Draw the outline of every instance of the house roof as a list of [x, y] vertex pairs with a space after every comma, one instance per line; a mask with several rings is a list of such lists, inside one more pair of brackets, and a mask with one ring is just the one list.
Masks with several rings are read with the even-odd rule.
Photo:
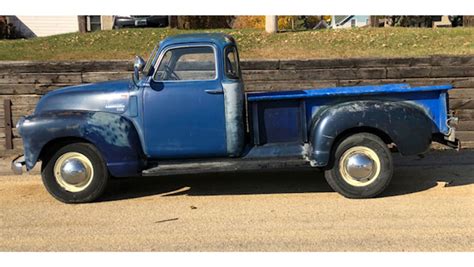
[[342, 15], [340, 16], [335, 16], [335, 24], [337, 25], [341, 25], [348, 21], [348, 20], [354, 16], [355, 15]]

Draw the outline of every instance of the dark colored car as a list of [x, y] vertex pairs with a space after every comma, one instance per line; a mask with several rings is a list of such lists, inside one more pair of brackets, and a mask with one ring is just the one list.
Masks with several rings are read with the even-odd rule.
[[167, 27], [169, 23], [168, 22], [168, 16], [146, 16], [142, 15], [140, 16], [136, 16], [130, 15], [132, 16], [116, 16], [115, 19], [114, 24], [114, 28], [137, 27]]

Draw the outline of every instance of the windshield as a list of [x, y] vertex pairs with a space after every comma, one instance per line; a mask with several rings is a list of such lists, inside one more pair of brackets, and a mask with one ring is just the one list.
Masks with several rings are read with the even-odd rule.
[[142, 73], [145, 75], [148, 75], [150, 72], [151, 68], [154, 64], [154, 60], [157, 52], [159, 48], [159, 43], [158, 43], [153, 50], [148, 59]]

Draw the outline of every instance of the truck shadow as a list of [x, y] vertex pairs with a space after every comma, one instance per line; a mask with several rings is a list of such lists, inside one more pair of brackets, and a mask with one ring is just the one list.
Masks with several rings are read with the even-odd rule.
[[211, 174], [178, 175], [174, 176], [152, 177], [126, 178], [113, 180], [109, 186], [103, 199], [105, 201], [133, 198], [154, 195], [168, 196], [187, 195], [195, 196], [214, 195], [235, 195], [258, 194], [297, 193], [322, 192], [331, 192], [332, 190], [326, 182], [322, 173], [315, 171], [305, 171], [298, 170], [294, 171], [266, 172], [217, 173]]
[[[322, 172], [313, 170], [295, 170], [291, 171], [253, 172], [185, 175], [158, 177], [147, 177], [115, 179], [110, 184], [102, 201], [110, 201], [143, 197], [155, 195], [164, 197], [184, 195], [195, 196], [226, 195], [269, 194], [294, 193], [303, 193], [334, 192], [327, 183]], [[395, 157], [395, 172], [391, 184], [379, 197], [389, 197], [415, 193], [427, 190], [437, 186], [450, 187], [474, 184], [474, 151], [467, 153], [456, 153], [440, 154], [435, 153], [422, 160], [412, 157], [405, 158]]]

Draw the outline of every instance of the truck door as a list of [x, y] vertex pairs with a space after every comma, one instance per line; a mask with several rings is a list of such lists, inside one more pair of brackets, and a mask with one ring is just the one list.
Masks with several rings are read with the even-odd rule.
[[143, 118], [145, 137], [146, 153], [154, 158], [180, 158], [213, 157], [226, 156], [226, 132], [223, 88], [219, 79], [219, 71], [218, 50], [212, 45], [199, 44], [184, 47], [176, 46], [165, 49], [162, 53], [155, 73], [151, 79], [149, 85], [145, 86], [143, 96]]

